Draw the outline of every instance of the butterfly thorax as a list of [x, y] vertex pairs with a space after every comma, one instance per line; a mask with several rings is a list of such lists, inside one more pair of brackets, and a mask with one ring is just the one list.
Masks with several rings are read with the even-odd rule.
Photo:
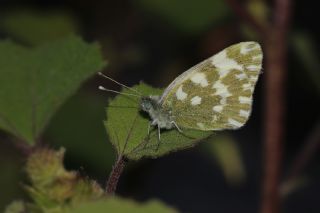
[[160, 97], [158, 96], [147, 96], [141, 98], [140, 106], [142, 110], [148, 113], [152, 120], [151, 125], [156, 125], [160, 128], [170, 129], [173, 128], [173, 121], [170, 110], [165, 109], [162, 107], [160, 101], [159, 103]]

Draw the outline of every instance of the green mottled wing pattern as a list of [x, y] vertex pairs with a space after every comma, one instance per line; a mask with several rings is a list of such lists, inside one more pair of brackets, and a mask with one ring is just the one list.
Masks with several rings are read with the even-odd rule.
[[171, 112], [172, 118], [179, 127], [203, 130], [237, 129], [244, 125], [250, 116], [252, 105], [252, 95], [262, 67], [262, 53], [260, 45], [255, 42], [241, 42], [225, 49], [188, 70], [176, 78], [167, 88], [160, 99], [160, 103], [165, 110]]

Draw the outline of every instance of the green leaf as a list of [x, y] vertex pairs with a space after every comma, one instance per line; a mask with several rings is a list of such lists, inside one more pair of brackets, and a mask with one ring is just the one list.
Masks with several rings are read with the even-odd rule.
[[37, 138], [39, 137], [49, 120], [60, 105], [78, 89], [81, 83], [104, 66], [104, 63], [97, 44], [88, 44], [76, 37], [70, 37], [65, 39], [56, 41], [33, 49], [28, 49], [18, 45], [10, 41], [0, 41], [0, 127], [30, 144], [34, 144]]
[[109, 197], [108, 199], [96, 201], [97, 202], [89, 202], [78, 205], [73, 208], [66, 211], [64, 212], [67, 213], [85, 213], [89, 212], [100, 213], [110, 212], [125, 213], [150, 213], [148, 212], [157, 213], [172, 213], [177, 212], [176, 210], [170, 207], [167, 207], [166, 205], [159, 201], [154, 200], [144, 203], [138, 203], [131, 200], [122, 199], [115, 197]]
[[78, 28], [75, 21], [72, 16], [67, 14], [62, 11], [44, 11], [23, 9], [19, 9], [2, 14], [0, 18], [0, 28], [11, 37], [13, 37], [28, 44], [35, 45], [62, 38], [68, 35], [76, 33]]
[[312, 181], [309, 179], [311, 178], [304, 175], [301, 176], [295, 177], [292, 179], [287, 180], [283, 182], [279, 188], [279, 189], [281, 196], [285, 198], [296, 192], [304, 187], [308, 186]]
[[225, 19], [230, 13], [225, 1], [221, 0], [204, 0], [196, 1], [174, 0], [176, 1], [168, 0], [155, 0], [151, 1], [147, 0], [140, 0], [136, 2], [140, 7], [149, 12], [154, 16], [154, 14], [158, 15], [164, 19], [169, 23], [181, 30], [188, 33], [197, 33], [203, 31]]
[[[139, 110], [139, 98], [131, 97], [127, 97], [123, 95], [119, 95], [110, 102], [107, 108], [107, 120], [105, 124], [108, 134], [112, 143], [116, 149], [119, 155], [123, 155], [129, 159], [137, 160], [143, 157], [149, 157], [156, 158], [168, 153], [179, 150], [188, 148], [193, 146], [203, 139], [208, 137], [213, 132], [207, 131], [183, 130], [183, 135], [174, 129], [168, 130], [162, 130], [160, 145], [159, 143], [157, 130], [151, 128], [150, 136], [148, 138], [148, 127], [150, 120], [147, 114], [144, 113]], [[144, 84], [141, 84], [132, 88], [136, 89], [146, 96], [151, 95], [160, 95], [163, 91], [160, 89], [155, 89]], [[125, 94], [131, 91], [124, 90]]]

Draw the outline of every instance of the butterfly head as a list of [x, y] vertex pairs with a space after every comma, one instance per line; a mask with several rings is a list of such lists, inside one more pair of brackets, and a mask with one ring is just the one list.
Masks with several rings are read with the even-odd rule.
[[145, 96], [143, 97], [142, 97], [140, 102], [140, 106], [143, 111], [148, 112], [152, 111], [158, 108], [158, 98], [159, 100], [158, 96]]

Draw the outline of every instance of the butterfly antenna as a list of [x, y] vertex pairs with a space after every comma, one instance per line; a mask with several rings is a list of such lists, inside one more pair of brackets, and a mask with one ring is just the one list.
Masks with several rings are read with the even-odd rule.
[[99, 88], [99, 90], [110, 92], [122, 95], [128, 96], [141, 97], [140, 95], [130, 94], [132, 93], [127, 93], [119, 92], [114, 90], [108, 89], [102, 86], [97, 87]]
[[117, 84], [130, 90], [140, 95], [141, 97], [142, 95], [142, 94], [136, 90], [125, 85], [109, 77], [105, 75], [101, 72], [98, 72], [99, 75], [107, 79], [112, 81]]

